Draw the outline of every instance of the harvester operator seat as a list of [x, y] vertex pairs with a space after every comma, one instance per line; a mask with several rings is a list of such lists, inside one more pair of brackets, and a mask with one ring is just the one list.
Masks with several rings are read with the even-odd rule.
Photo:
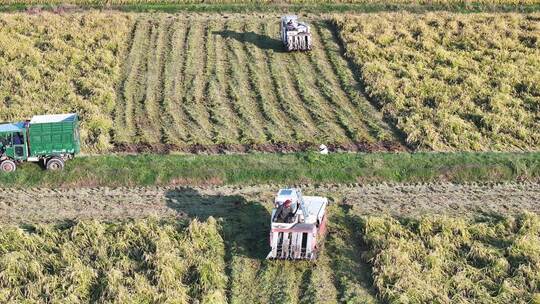
[[291, 200], [286, 200], [286, 201], [279, 205], [276, 212], [275, 217], [275, 222], [286, 223], [292, 223], [296, 212], [296, 210], [294, 210], [295, 205], [297, 210], [297, 203], [293, 204]]
[[296, 30], [298, 24], [296, 20], [296, 19], [291, 18], [286, 22], [286, 26], [287, 30], [293, 31], [291, 30]]

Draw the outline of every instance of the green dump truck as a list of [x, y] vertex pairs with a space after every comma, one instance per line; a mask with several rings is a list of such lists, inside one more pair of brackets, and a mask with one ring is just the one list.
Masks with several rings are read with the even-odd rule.
[[12, 172], [16, 170], [17, 164], [27, 161], [34, 162], [41, 162], [47, 170], [62, 170], [66, 161], [73, 158], [80, 150], [79, 120], [76, 113], [64, 114], [40, 115], [35, 116], [29, 121], [0, 124], [0, 170], [4, 172]]

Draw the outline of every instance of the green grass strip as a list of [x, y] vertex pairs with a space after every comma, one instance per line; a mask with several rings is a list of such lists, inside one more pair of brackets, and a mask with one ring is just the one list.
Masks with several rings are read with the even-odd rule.
[[393, 182], [427, 182], [446, 181], [458, 183], [470, 182], [535, 181], [540, 180], [540, 153], [373, 153], [369, 154], [357, 153], [337, 153], [326, 155], [311, 153], [294, 153], [288, 154], [201, 155], [111, 155], [80, 157], [68, 162], [63, 172], [49, 172], [32, 163], [22, 164], [14, 174], [0, 173], [0, 185], [5, 186], [30, 187], [131, 186], [166, 185], [203, 185], [214, 184], [243, 185], [267, 183], [288, 184], [317, 183], [370, 183]]

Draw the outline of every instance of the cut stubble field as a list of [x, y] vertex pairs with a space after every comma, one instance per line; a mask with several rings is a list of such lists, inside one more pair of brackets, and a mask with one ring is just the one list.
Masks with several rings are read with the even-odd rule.
[[400, 144], [394, 139], [389, 127], [383, 122], [377, 110], [361, 95], [358, 84], [341, 54], [335, 34], [324, 21], [314, 22], [312, 34], [316, 47], [311, 53], [285, 53], [279, 37], [279, 16], [235, 15], [224, 18], [220, 16], [152, 15], [136, 19], [121, 80], [115, 118], [115, 143], [125, 149], [137, 150], [143, 147], [180, 150], [187, 147], [199, 146], [233, 150], [249, 145], [264, 151], [280, 150], [275, 145], [285, 149], [298, 150], [302, 146], [325, 143], [351, 150], [388, 150], [399, 149]]
[[[321, 143], [343, 150], [378, 151], [403, 150], [401, 143], [379, 113], [362, 94], [360, 86], [344, 57], [335, 30], [321, 17], [306, 17], [312, 24], [315, 49], [308, 53], [285, 53], [279, 38], [279, 15], [241, 14], [134, 14], [115, 12], [72, 12], [60, 15], [44, 12], [35, 15], [20, 13], [0, 15], [4, 43], [0, 50], [0, 66], [2, 70], [0, 88], [0, 102], [10, 110], [0, 113], [0, 119], [7, 121], [26, 119], [35, 114], [62, 112], [76, 112], [81, 116], [83, 147], [85, 152], [130, 151], [240, 152], [255, 150], [271, 152], [307, 150]], [[9, 45], [16, 45], [15, 51]]]

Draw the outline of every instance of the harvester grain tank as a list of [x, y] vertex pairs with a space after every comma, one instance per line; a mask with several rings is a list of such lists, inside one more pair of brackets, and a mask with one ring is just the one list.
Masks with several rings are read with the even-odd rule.
[[0, 170], [6, 172], [12, 172], [16, 170], [17, 164], [24, 162], [43, 162], [44, 166], [49, 170], [62, 170], [66, 160], [72, 159], [76, 154], [80, 152], [80, 146], [79, 123], [77, 114], [71, 113], [69, 114], [63, 114], [41, 115], [33, 116], [30, 121], [0, 124]]
[[288, 51], [308, 51], [312, 49], [312, 39], [309, 25], [306, 23], [298, 21], [298, 17], [294, 15], [288, 15], [282, 17], [280, 26], [281, 34], [281, 38], [284, 45]]
[[271, 250], [266, 259], [284, 259], [297, 260], [299, 259], [312, 260], [316, 259], [321, 249], [326, 231], [326, 208], [328, 204], [328, 199], [324, 197], [310, 196], [303, 196], [301, 190], [296, 188], [290, 188], [286, 189], [280, 189], [275, 198], [274, 205], [271, 216], [271, 229], [269, 238]]

